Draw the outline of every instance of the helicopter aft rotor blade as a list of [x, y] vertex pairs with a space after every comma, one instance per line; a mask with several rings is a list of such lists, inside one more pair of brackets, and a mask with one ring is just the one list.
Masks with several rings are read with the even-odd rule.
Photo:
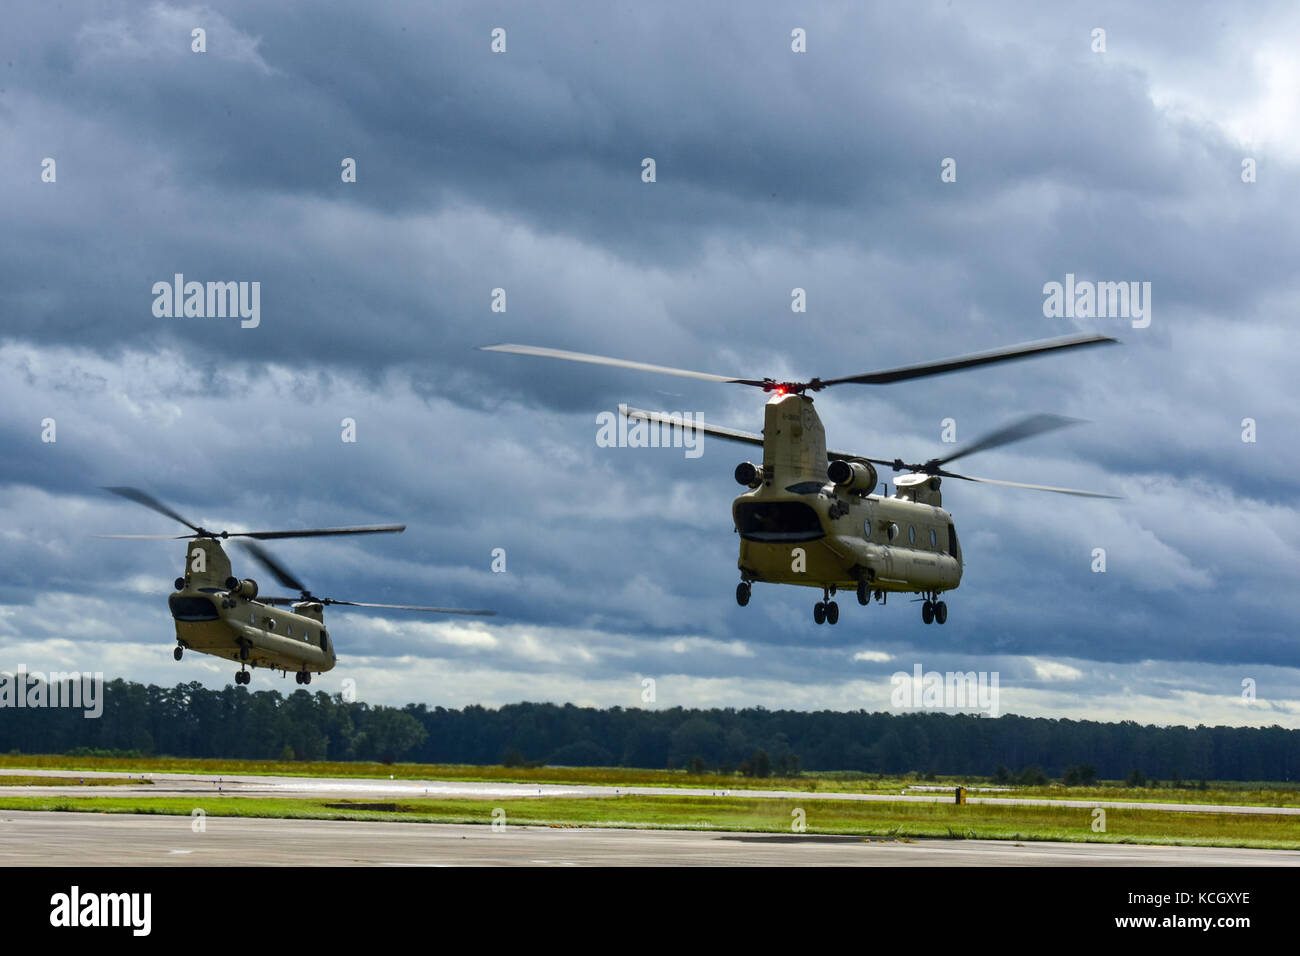
[[1123, 496], [1073, 489], [969, 476], [942, 470], [938, 474], [942, 476], [974, 482], [1030, 489], [1086, 497], [1122, 500]]
[[254, 541], [239, 541], [239, 546], [248, 552], [274, 576], [282, 586], [299, 591], [301, 596], [296, 598], [258, 596], [255, 600], [265, 604], [293, 605], [306, 600], [315, 601], [323, 605], [340, 605], [372, 608], [395, 609], [482, 616], [493, 616], [497, 612], [490, 610], [481, 610], [355, 602], [330, 598], [322, 598], [312, 595], [309, 589], [265, 548]]
[[324, 603], [332, 605], [338, 605], [369, 608], [394, 609], [478, 616], [493, 616], [497, 613], [492, 610], [449, 608], [442, 607], [398, 605], [376, 603], [356, 602], [333, 599], [326, 599]]
[[263, 540], [338, 535], [356, 535], [386, 533], [398, 533], [405, 530], [406, 525], [397, 524], [393, 525], [363, 526], [316, 529], [305, 529], [273, 531], [239, 532], [223, 532], [221, 537], [242, 537]]
[[310, 592], [302, 582], [272, 556], [265, 548], [253, 541], [241, 541], [237, 543], [275, 577], [282, 586], [301, 592], [304, 597], [310, 596]]
[[1084, 420], [1049, 414], [1041, 413], [1026, 417], [983, 435], [970, 444], [943, 458], [931, 460], [928, 465], [942, 465], [968, 455], [1013, 443], [1050, 431], [1082, 423]]
[[309, 598], [267, 597], [259, 595], [255, 600], [260, 603], [282, 605], [292, 605], [301, 603], [305, 600], [311, 600], [328, 606], [337, 605], [370, 608], [406, 610], [478, 616], [494, 616], [498, 613], [493, 610], [449, 608], [441, 607], [400, 605], [358, 602], [354, 602], [328, 598]]

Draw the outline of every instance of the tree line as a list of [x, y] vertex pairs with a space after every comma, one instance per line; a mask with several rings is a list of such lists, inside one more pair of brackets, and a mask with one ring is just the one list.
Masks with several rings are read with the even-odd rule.
[[1162, 726], [1003, 715], [997, 718], [955, 714], [768, 710], [763, 708], [687, 709], [594, 708], [527, 702], [491, 708], [474, 705], [458, 709], [411, 704], [398, 708], [352, 702], [321, 692], [252, 691], [232, 685], [214, 691], [194, 682], [167, 687], [116, 680], [104, 684], [102, 717], [86, 720], [80, 710], [0, 707], [0, 752], [51, 753], [91, 750], [198, 758], [404, 761], [428, 763], [602, 766], [789, 775], [805, 770], [844, 770], [877, 773], [963, 774], [1017, 779], [1026, 773], [1057, 779], [1066, 775], [1125, 780], [1293, 780], [1300, 771], [1300, 731], [1280, 727]]

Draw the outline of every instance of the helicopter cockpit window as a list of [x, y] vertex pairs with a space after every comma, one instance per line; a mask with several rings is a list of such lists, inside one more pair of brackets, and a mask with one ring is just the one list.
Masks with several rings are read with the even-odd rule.
[[185, 622], [201, 622], [219, 620], [219, 615], [211, 600], [206, 598], [189, 596], [169, 597], [169, 604], [174, 620]]
[[810, 505], [796, 501], [782, 501], [772, 502], [753, 501], [736, 504], [734, 514], [738, 530], [743, 539], [758, 542], [777, 542], [814, 540], [823, 537], [824, 533], [816, 511]]

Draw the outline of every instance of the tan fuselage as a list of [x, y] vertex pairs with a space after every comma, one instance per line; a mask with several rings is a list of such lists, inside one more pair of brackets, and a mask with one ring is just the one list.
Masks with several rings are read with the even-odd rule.
[[894, 497], [843, 491], [827, 478], [827, 455], [824, 429], [810, 398], [796, 394], [776, 394], [766, 403], [761, 484], [733, 501], [733, 519], [741, 539], [738, 565], [744, 580], [802, 585], [822, 589], [853, 589], [864, 580], [873, 591], [926, 593], [948, 591], [959, 586], [962, 573], [961, 554], [951, 516], [939, 504], [938, 481], [903, 489]]
[[201, 537], [188, 541], [184, 586], [168, 598], [175, 624], [177, 641], [185, 648], [248, 665], [295, 672], [325, 672], [333, 668], [337, 658], [323, 621], [322, 604], [310, 601], [297, 602], [291, 610], [261, 603], [227, 587], [232, 567], [218, 540]]

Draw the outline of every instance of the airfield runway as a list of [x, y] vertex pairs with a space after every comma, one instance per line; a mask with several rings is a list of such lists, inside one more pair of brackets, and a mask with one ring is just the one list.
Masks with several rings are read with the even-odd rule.
[[1247, 866], [1300, 865], [1300, 851], [969, 840], [881, 841], [858, 837], [647, 830], [508, 826], [499, 831], [480, 825], [253, 819], [208, 817], [204, 832], [195, 833], [189, 817], [0, 811], [0, 866], [225, 866], [230, 865], [523, 866], [867, 866]]
[[[460, 781], [387, 780], [368, 778], [331, 778], [156, 773], [145, 775], [152, 782], [137, 786], [85, 787], [80, 785], [0, 788], [0, 795], [107, 797], [148, 796], [211, 796], [338, 799], [395, 801], [406, 798], [434, 797], [476, 799], [544, 797], [609, 797], [624, 795], [734, 796], [743, 798], [948, 803], [954, 799], [952, 790], [919, 793], [873, 794], [819, 791], [731, 790], [641, 786], [558, 785]], [[1274, 807], [1116, 801], [1057, 800], [1006, 797], [968, 796], [967, 803], [1084, 808], [1143, 809], [1198, 813], [1300, 815], [1299, 807]], [[77, 778], [129, 776], [120, 772], [87, 772], [56, 770], [0, 770], [0, 775], [32, 775]]]

